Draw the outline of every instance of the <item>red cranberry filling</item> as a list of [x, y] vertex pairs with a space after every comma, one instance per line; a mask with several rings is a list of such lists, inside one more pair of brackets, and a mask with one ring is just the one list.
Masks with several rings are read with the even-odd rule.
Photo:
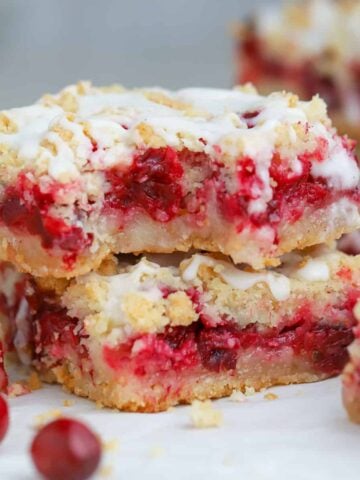
[[120, 210], [126, 213], [132, 210], [143, 210], [155, 220], [162, 222], [166, 222], [172, 219], [179, 212], [183, 194], [181, 179], [183, 175], [183, 170], [176, 151], [169, 147], [164, 148], [150, 148], [140, 155], [135, 156], [132, 166], [125, 171], [119, 168], [114, 168], [105, 173], [110, 186], [109, 191], [105, 196], [105, 208]]
[[[254, 324], [242, 328], [233, 322], [227, 321], [216, 327], [208, 327], [201, 321], [195, 323], [188, 327], [170, 327], [162, 334], [141, 336], [117, 347], [104, 347], [104, 358], [110, 367], [116, 370], [124, 368], [133, 368], [135, 374], [140, 376], [158, 371], [179, 370], [200, 365], [206, 369], [215, 372], [236, 369], [237, 358], [248, 349], [256, 349], [266, 352], [278, 353], [284, 348], [292, 348], [295, 355], [304, 358], [312, 364], [315, 371], [323, 372], [330, 375], [334, 375], [340, 372], [348, 359], [347, 347], [353, 339], [352, 327], [354, 322], [350, 307], [347, 311], [349, 320], [346, 325], [339, 326], [335, 325], [314, 323], [311, 319], [311, 312], [307, 309], [300, 309], [291, 322], [280, 328], [270, 328], [261, 330]], [[132, 349], [136, 341], [137, 347], [141, 346], [134, 357]]]
[[84, 360], [88, 358], [88, 353], [86, 348], [81, 342], [82, 338], [86, 338], [77, 319], [72, 318], [68, 316], [65, 309], [58, 308], [48, 303], [44, 303], [40, 308], [36, 320], [32, 321], [34, 352], [35, 359], [39, 360], [49, 354], [54, 365], [70, 354], [75, 352], [79, 361]]
[[8, 405], [6, 401], [2, 395], [0, 395], [0, 442], [2, 441], [6, 434], [8, 430], [9, 424], [9, 412]]
[[3, 223], [10, 228], [16, 231], [29, 233], [31, 235], [37, 235], [41, 238], [42, 246], [47, 249], [58, 247], [67, 252], [78, 253], [90, 246], [93, 240], [93, 235], [85, 233], [80, 227], [66, 224], [63, 219], [54, 217], [49, 212], [50, 208], [55, 202], [54, 197], [56, 188], [54, 186], [54, 193], [44, 193], [40, 190], [39, 186], [32, 183], [24, 172], [18, 176], [16, 185], [8, 187], [5, 192], [5, 196], [0, 207], [0, 218]]
[[[199, 297], [195, 290], [188, 292], [190, 298], [197, 304], [201, 319], [187, 327], [167, 327], [163, 334], [147, 334], [133, 338], [115, 347], [105, 346], [103, 350], [104, 359], [113, 370], [130, 369], [135, 375], [142, 376], [156, 372], [177, 371], [200, 366], [210, 371], [217, 372], [235, 369], [239, 357], [249, 349], [255, 349], [265, 353], [279, 354], [284, 348], [292, 348], [294, 355], [304, 359], [312, 364], [315, 371], [333, 375], [339, 373], [348, 359], [347, 347], [354, 338], [352, 328], [355, 323], [352, 310], [359, 295], [359, 291], [349, 291], [345, 302], [337, 306], [330, 306], [324, 310], [324, 317], [329, 319], [329, 323], [320, 323], [314, 318], [310, 307], [304, 306], [294, 313], [291, 319], [284, 318], [283, 325], [275, 328], [265, 328], [252, 324], [242, 328], [234, 322], [225, 318], [218, 322], [202, 317]], [[46, 300], [43, 304], [34, 309], [39, 312], [32, 322], [35, 360], [49, 365], [49, 360], [55, 365], [71, 355], [77, 359], [81, 369], [84, 362], [89, 363], [89, 354], [82, 341], [87, 337], [82, 324], [76, 319], [69, 317], [64, 309], [58, 308], [51, 304], [51, 300]], [[341, 325], [335, 324], [339, 320], [343, 321]]]
[[314, 151], [298, 158], [302, 165], [302, 171], [295, 174], [285, 160], [280, 158], [278, 154], [274, 154], [270, 169], [270, 175], [275, 183], [273, 187], [273, 198], [268, 204], [266, 211], [258, 214], [248, 215], [249, 202], [258, 198], [264, 185], [257, 175], [255, 163], [252, 159], [246, 158], [239, 160], [237, 169], [239, 187], [236, 193], [230, 194], [223, 183], [218, 181], [217, 197], [223, 216], [232, 222], [236, 219], [239, 231], [248, 226], [256, 228], [268, 223], [275, 228], [280, 221], [295, 222], [301, 218], [306, 206], [317, 208], [324, 207], [337, 198], [326, 183], [320, 180], [314, 180], [310, 174], [311, 158], [321, 159], [326, 146], [321, 141], [319, 147]]
[[[6, 389], [8, 385], [8, 377], [5, 369], [4, 360], [4, 349], [2, 344], [0, 341], [0, 391], [6, 391]], [[0, 422], [1, 424], [1, 419]]]

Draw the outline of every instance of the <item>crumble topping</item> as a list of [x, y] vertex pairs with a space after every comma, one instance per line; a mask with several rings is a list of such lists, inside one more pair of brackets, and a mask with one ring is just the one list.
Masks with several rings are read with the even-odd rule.
[[[250, 203], [249, 210], [252, 214], [262, 212], [272, 197], [269, 169], [276, 148], [284, 158], [288, 158], [289, 166], [295, 171], [301, 167], [295, 155], [316, 149], [316, 138], [321, 137], [327, 145], [327, 158], [312, 161], [312, 176], [326, 178], [334, 189], [350, 189], [358, 184], [359, 176], [356, 164], [352, 158], [346, 155], [340, 140], [331, 128], [324, 103], [316, 96], [311, 102], [301, 102], [293, 94], [277, 93], [264, 97], [245, 89], [228, 90], [195, 88], [172, 91], [157, 89], [141, 89], [112, 91], [93, 87], [89, 84], [68, 87], [57, 95], [45, 97], [33, 106], [4, 111], [0, 139], [0, 167], [6, 163], [10, 169], [10, 174], [14, 177], [22, 169], [30, 168], [38, 176], [55, 180], [61, 184], [72, 183], [81, 189], [87, 188], [82, 175], [88, 171], [99, 172], [117, 165], [129, 166], [133, 160], [135, 152], [144, 148], [169, 146], [179, 150], [186, 148], [196, 152], [204, 152], [216, 160], [221, 154], [221, 160], [233, 164], [242, 156], [254, 159], [257, 175], [261, 183], [261, 190]], [[336, 166], [340, 160], [341, 170]], [[247, 120], [250, 113], [251, 123]]]
[[[127, 338], [135, 332], [144, 333], [155, 333], [162, 332], [166, 326], [188, 326], [199, 319], [199, 301], [201, 305], [201, 312], [211, 318], [216, 318], [225, 315], [236, 319], [241, 325], [253, 321], [252, 307], [248, 301], [250, 289], [253, 304], [257, 305], [256, 320], [259, 324], [278, 321], [278, 304], [288, 301], [297, 303], [299, 292], [306, 290], [309, 299], [319, 294], [323, 288], [324, 282], [336, 282], [336, 276], [348, 262], [347, 256], [329, 248], [322, 247], [305, 252], [289, 254], [283, 257], [282, 266], [276, 269], [265, 270], [258, 272], [209, 255], [195, 254], [189, 258], [185, 255], [151, 255], [152, 263], [144, 257], [134, 265], [120, 263], [117, 267], [113, 264], [109, 275], [93, 272], [70, 281], [61, 295], [61, 303], [72, 317], [84, 319], [87, 330], [95, 335], [107, 335], [109, 342], [114, 343]], [[194, 301], [193, 297], [195, 290], [199, 300]], [[135, 348], [143, 348], [139, 343]], [[355, 256], [353, 264], [357, 264]]]

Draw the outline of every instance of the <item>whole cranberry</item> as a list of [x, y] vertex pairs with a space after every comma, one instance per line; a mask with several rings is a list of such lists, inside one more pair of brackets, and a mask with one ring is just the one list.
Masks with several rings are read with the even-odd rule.
[[9, 412], [8, 405], [6, 401], [3, 396], [0, 395], [0, 441], [2, 441], [6, 434], [8, 429], [9, 423]]
[[101, 445], [98, 438], [87, 426], [80, 422], [69, 418], [61, 418], [47, 424], [38, 432], [33, 440], [31, 447], [31, 453], [34, 464], [43, 477], [48, 480], [86, 480], [94, 473], [98, 466], [101, 458]]

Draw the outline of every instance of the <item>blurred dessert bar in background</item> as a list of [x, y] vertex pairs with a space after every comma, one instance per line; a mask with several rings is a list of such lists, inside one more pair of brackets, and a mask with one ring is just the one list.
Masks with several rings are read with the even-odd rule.
[[360, 2], [356, 0], [302, 0], [294, 2], [284, 1], [282, 8], [268, 5], [236, 28], [236, 60], [237, 66], [236, 83], [252, 82], [263, 93], [283, 89], [296, 92], [304, 99], [310, 99], [317, 93], [325, 100], [329, 108], [329, 114], [341, 133], [345, 133], [360, 140]]

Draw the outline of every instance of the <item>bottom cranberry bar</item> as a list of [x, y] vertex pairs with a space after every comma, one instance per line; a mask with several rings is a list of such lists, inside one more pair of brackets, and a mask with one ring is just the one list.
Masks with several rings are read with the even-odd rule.
[[[156, 412], [177, 404], [229, 395], [233, 390], [248, 387], [260, 388], [276, 385], [320, 380], [340, 373], [348, 359], [347, 347], [353, 339], [352, 328], [355, 322], [352, 310], [360, 294], [360, 258], [327, 251], [310, 256], [294, 254], [285, 259], [281, 269], [256, 272], [238, 268], [224, 258], [198, 254], [175, 262], [173, 256], [167, 255], [137, 259], [130, 257], [110, 258], [95, 272], [70, 280], [36, 280], [28, 276], [17, 278], [10, 296], [13, 307], [3, 306], [8, 319], [7, 348], [15, 348], [21, 359], [32, 364], [45, 380], [58, 382], [77, 394], [90, 398], [104, 405], [130, 411]], [[2, 288], [9, 289], [10, 282], [3, 281]], [[9, 298], [9, 290], [2, 296]]]
[[[350, 419], [356, 423], [360, 423], [360, 324], [354, 329], [355, 339], [349, 348], [350, 356], [350, 362], [346, 365], [343, 376], [343, 400]], [[360, 322], [360, 304], [359, 302], [355, 308], [355, 316]]]

